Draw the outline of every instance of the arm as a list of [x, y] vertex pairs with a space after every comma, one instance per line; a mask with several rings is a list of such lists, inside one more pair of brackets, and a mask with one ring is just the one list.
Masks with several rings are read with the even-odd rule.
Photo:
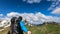
[[28, 31], [28, 30], [25, 25], [24, 22], [21, 21], [20, 24], [23, 31], [27, 33]]

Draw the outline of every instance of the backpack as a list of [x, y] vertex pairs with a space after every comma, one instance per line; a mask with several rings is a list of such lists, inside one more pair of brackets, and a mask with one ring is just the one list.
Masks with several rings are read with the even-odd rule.
[[20, 25], [20, 20], [15, 18], [14, 16], [11, 20], [10, 32], [10, 34], [23, 34], [23, 32]]
[[22, 30], [20, 25], [20, 21], [21, 20], [17, 19], [15, 24], [14, 27], [14, 31], [18, 34], [23, 34], [23, 30]]

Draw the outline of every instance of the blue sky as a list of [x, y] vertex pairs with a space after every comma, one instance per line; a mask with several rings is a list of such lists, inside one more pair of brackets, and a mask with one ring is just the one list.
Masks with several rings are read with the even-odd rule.
[[51, 14], [52, 11], [48, 11], [48, 9], [52, 3], [52, 1], [49, 1], [43, 0], [39, 3], [27, 3], [27, 1], [19, 0], [0, 0], [0, 14], [3, 14], [5, 17], [7, 13], [13, 12], [26, 13], [33, 13], [40, 12], [46, 15], [59, 16], [57, 15]]
[[4, 19], [8, 18], [11, 19], [9, 18], [16, 16], [14, 17], [21, 16], [23, 17], [23, 21], [25, 18], [26, 20], [31, 22], [32, 23], [36, 24], [40, 24], [46, 21], [49, 21], [60, 22], [60, 1], [58, 0], [54, 1], [56, 0], [0, 0], [0, 19]]

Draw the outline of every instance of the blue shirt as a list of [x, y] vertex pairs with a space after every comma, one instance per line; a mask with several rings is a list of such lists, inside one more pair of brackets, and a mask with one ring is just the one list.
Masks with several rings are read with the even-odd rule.
[[23, 31], [27, 33], [28, 31], [28, 30], [25, 25], [24, 22], [22, 22], [21, 20], [20, 25]]

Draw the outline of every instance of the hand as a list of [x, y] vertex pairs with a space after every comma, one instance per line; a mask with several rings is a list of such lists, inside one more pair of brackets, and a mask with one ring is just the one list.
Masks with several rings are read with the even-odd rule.
[[28, 34], [31, 34], [31, 31], [28, 31]]

